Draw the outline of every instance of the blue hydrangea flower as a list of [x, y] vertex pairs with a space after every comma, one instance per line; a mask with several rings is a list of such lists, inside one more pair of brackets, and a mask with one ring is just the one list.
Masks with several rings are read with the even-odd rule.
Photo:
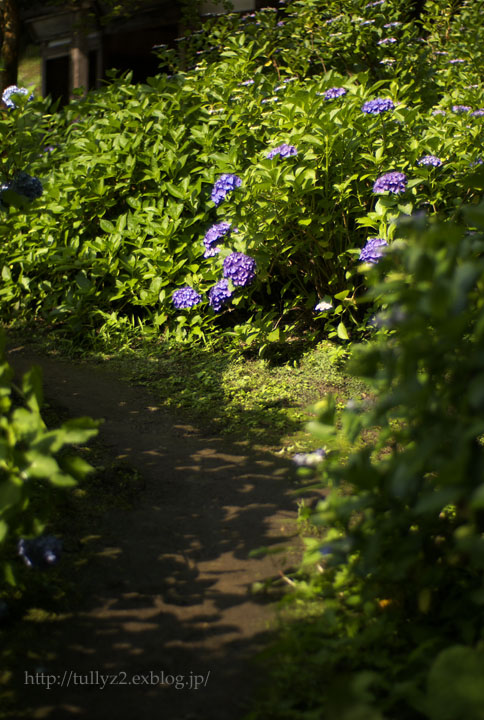
[[382, 253], [381, 248], [389, 244], [382, 238], [378, 237], [372, 237], [374, 238], [369, 238], [366, 244], [360, 253], [359, 259], [361, 262], [365, 262], [375, 264], [382, 257]]
[[43, 188], [39, 179], [31, 176], [24, 171], [20, 171], [14, 178], [9, 189], [10, 189], [32, 201], [40, 197], [43, 193]]
[[442, 161], [437, 157], [432, 155], [426, 155], [424, 156], [418, 160], [418, 164], [420, 165], [437, 167], [442, 165]]
[[[17, 107], [17, 106], [12, 97], [14, 94], [28, 95], [29, 91], [27, 88], [19, 87], [15, 85], [11, 85], [4, 90], [2, 95], [2, 99], [6, 106], [13, 109]], [[34, 99], [34, 95], [31, 93], [29, 98], [29, 101]]]
[[204, 253], [205, 258], [214, 256], [221, 250], [217, 247], [217, 243], [226, 235], [230, 232], [231, 224], [225, 221], [214, 225], [206, 233], [203, 241], [206, 249]]
[[469, 112], [472, 110], [472, 106], [460, 105], [453, 105], [452, 107], [452, 111], [459, 114]]
[[242, 182], [238, 176], [234, 174], [222, 174], [215, 183], [211, 195], [211, 199], [215, 204], [217, 206], [225, 199], [228, 193], [241, 186]]
[[232, 292], [229, 287], [227, 279], [221, 279], [208, 291], [209, 303], [215, 312], [220, 311], [224, 305], [232, 298]]
[[407, 179], [404, 173], [398, 172], [390, 172], [379, 177], [375, 182], [373, 186], [373, 193], [380, 194], [386, 192], [397, 194], [405, 191], [407, 183]]
[[248, 285], [254, 280], [255, 276], [256, 263], [255, 259], [240, 252], [234, 252], [225, 258], [223, 265], [223, 274], [225, 278], [229, 278], [235, 286], [239, 286], [243, 287]]
[[45, 568], [58, 562], [62, 551], [62, 541], [55, 537], [50, 535], [44, 535], [30, 540], [20, 539], [17, 547], [18, 553], [23, 558], [26, 565], [31, 568], [34, 567]]
[[278, 155], [283, 159], [288, 157], [297, 155], [297, 150], [294, 146], [290, 145], [284, 143], [277, 147], [269, 151], [266, 156], [267, 158], [271, 159]]
[[376, 98], [376, 99], [365, 102], [361, 109], [364, 113], [373, 115], [380, 114], [387, 111], [393, 110], [395, 107], [394, 103], [388, 98]]
[[324, 94], [324, 99], [326, 100], [330, 100], [335, 99], [342, 96], [346, 94], [347, 90], [345, 88], [339, 87], [335, 87], [328, 89]]
[[198, 304], [201, 300], [201, 296], [190, 286], [187, 285], [179, 289], [178, 289], [173, 293], [172, 298], [173, 305], [178, 309], [185, 309], [190, 308]]

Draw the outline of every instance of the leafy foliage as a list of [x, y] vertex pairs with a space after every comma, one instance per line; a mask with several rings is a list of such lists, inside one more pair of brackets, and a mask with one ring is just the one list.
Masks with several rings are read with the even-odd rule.
[[[335, 3], [307, 0], [245, 16], [234, 14], [215, 19], [180, 43], [185, 63], [196, 58], [196, 66], [184, 71], [175, 49], [160, 49], [160, 63], [173, 68], [173, 75], [151, 77], [145, 85], [131, 85], [128, 78], [113, 78], [111, 84], [49, 117], [38, 103], [23, 103], [20, 109], [4, 114], [0, 126], [5, 141], [16, 132], [15, 149], [2, 159], [5, 179], [26, 168], [21, 134], [38, 139], [37, 149], [48, 146], [52, 149], [29, 156], [30, 169], [45, 185], [35, 218], [18, 212], [4, 213], [0, 224], [3, 318], [10, 323], [37, 322], [72, 339], [78, 347], [136, 333], [208, 342], [220, 338], [246, 344], [276, 342], [301, 331], [347, 340], [364, 327], [366, 309], [357, 303], [365, 288], [358, 270], [359, 254], [370, 233], [391, 242], [397, 217], [424, 208], [438, 215], [452, 216], [460, 204], [482, 192], [468, 183], [469, 164], [478, 160], [482, 138], [481, 117], [452, 111], [454, 105], [484, 106], [480, 78], [479, 2], [466, 5], [453, 17], [443, 2], [430, 3], [424, 29], [407, 20], [407, 3], [366, 4], [355, 0], [344, 14], [330, 15]], [[247, 287], [223, 287], [230, 301], [210, 307], [210, 293], [222, 279], [224, 260], [235, 251], [256, 259], [256, 280]], [[400, 196], [373, 194], [376, 178], [388, 172], [406, 173], [408, 185]], [[229, 222], [232, 228], [211, 258], [205, 256], [203, 240], [211, 226]], [[188, 286], [201, 296], [202, 303], [182, 311], [173, 304], [173, 292]], [[235, 174], [242, 182], [215, 205], [210, 198], [217, 180]], [[382, 97], [387, 112], [367, 115], [361, 107]], [[476, 50], [469, 54], [460, 23], [472, 27]], [[418, 163], [427, 155], [439, 155], [442, 167]], [[382, 44], [390, 32], [396, 42]], [[291, 146], [289, 154], [273, 151]], [[324, 302], [324, 312], [313, 310]]]
[[[296, 592], [313, 613], [313, 619], [295, 623], [279, 656], [288, 658], [288, 666], [277, 669], [282, 675], [277, 697], [260, 717], [435, 718], [482, 718], [483, 608], [483, 541], [484, 425], [482, 409], [484, 398], [483, 334], [484, 330], [484, 204], [464, 209], [465, 224], [427, 222], [423, 219], [397, 224], [395, 243], [369, 273], [370, 297], [380, 300], [386, 324], [372, 342], [354, 348], [350, 363], [353, 373], [374, 383], [375, 397], [371, 403], [351, 402], [339, 413], [331, 396], [317, 406], [319, 417], [310, 427], [320, 443], [335, 433], [344, 433], [352, 443], [362, 434], [367, 440], [343, 462], [337, 451], [329, 454], [320, 465], [320, 486], [330, 489], [310, 518], [323, 535], [308, 539], [302, 574]], [[324, 678], [324, 687], [314, 691], [316, 679]]]

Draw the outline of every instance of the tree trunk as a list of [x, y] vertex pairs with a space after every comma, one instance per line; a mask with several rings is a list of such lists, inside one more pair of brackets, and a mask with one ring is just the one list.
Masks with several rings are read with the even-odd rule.
[[1, 36], [0, 40], [1, 44], [0, 55], [0, 92], [10, 85], [16, 85], [17, 81], [18, 65], [19, 29], [19, 16], [17, 4], [17, 0], [0, 0], [0, 28]]

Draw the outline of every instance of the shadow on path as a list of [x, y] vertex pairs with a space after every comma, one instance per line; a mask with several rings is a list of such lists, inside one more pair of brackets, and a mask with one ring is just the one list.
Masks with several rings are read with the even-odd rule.
[[[156, 399], [146, 390], [129, 386], [104, 369], [32, 354], [22, 346], [11, 347], [7, 359], [20, 375], [35, 363], [43, 368], [45, 398], [64, 408], [73, 417], [86, 415], [105, 420], [98, 435], [110, 458], [124, 459], [141, 473], [147, 485], [131, 510], [112, 509], [102, 516], [98, 533], [85, 541], [91, 561], [78, 571], [81, 610], [46, 624], [44, 630], [45, 660], [16, 659], [17, 685], [22, 691], [21, 705], [31, 718], [103, 720], [107, 719], [236, 720], [246, 713], [258, 677], [249, 659], [267, 642], [274, 617], [274, 605], [249, 591], [252, 583], [274, 575], [288, 562], [286, 553], [250, 559], [249, 552], [260, 547], [284, 545], [295, 532], [296, 502], [290, 491], [288, 462], [211, 436], [199, 428], [180, 424], [156, 405]], [[49, 691], [45, 685], [47, 674], [56, 678]]]

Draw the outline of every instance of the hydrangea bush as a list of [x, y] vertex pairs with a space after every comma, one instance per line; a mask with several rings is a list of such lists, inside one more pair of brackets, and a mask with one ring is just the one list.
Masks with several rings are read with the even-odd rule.
[[[366, 309], [358, 303], [366, 287], [358, 270], [360, 254], [369, 236], [392, 242], [396, 218], [421, 210], [442, 216], [457, 215], [463, 198], [477, 198], [482, 190], [467, 183], [482, 147], [482, 119], [476, 113], [484, 104], [479, 68], [481, 30], [476, 6], [466, 4], [453, 16], [442, 1], [432, 3], [419, 26], [410, 21], [407, 4], [396, 0], [369, 6], [355, 0], [345, 13], [333, 12], [337, 4], [320, 0], [295, 1], [252, 14], [232, 14], [207, 21], [203, 29], [178, 42], [183, 60], [171, 48], [159, 48], [160, 63], [173, 69], [139, 86], [113, 76], [111, 84], [53, 114], [26, 95], [15, 95], [19, 106], [0, 117], [0, 130], [12, 149], [3, 162], [0, 258], [4, 320], [22, 325], [38, 318], [48, 328], [82, 344], [104, 343], [138, 333], [207, 342], [229, 335], [238, 343], [276, 341], [303, 330], [309, 336], [327, 335], [347, 340], [365, 329]], [[227, 258], [237, 253], [251, 258], [255, 264], [251, 281], [239, 286], [223, 273]], [[449, 64], [449, 59], [464, 57], [464, 45], [472, 40], [475, 63]], [[9, 211], [9, 205], [26, 206], [35, 201], [37, 218]], [[333, 307], [321, 316], [313, 311], [320, 298]], [[26, 172], [32, 180], [20, 183], [21, 195], [10, 188]], [[182, 300], [188, 286], [199, 301]], [[473, 28], [468, 40], [459, 29], [463, 23]], [[218, 303], [218, 290], [231, 295]], [[390, 35], [397, 42], [378, 44]], [[465, 104], [469, 112], [452, 110]]]

